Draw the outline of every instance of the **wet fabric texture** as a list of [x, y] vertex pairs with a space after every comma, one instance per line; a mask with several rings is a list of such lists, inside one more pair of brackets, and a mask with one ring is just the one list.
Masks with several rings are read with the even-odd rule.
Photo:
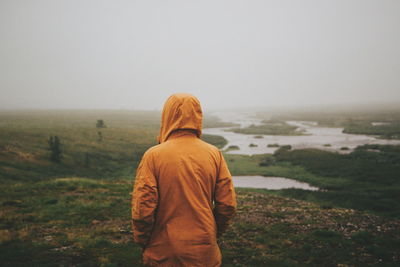
[[158, 140], [160, 144], [151, 148], [144, 154], [137, 170], [135, 183], [132, 198], [132, 225], [135, 242], [144, 247], [143, 260], [147, 266], [221, 266], [221, 254], [217, 242], [217, 236], [221, 235], [227, 228], [236, 210], [236, 199], [231, 176], [221, 152], [215, 147], [201, 140], [202, 112], [198, 99], [188, 94], [174, 94], [168, 98], [163, 109], [160, 133]]

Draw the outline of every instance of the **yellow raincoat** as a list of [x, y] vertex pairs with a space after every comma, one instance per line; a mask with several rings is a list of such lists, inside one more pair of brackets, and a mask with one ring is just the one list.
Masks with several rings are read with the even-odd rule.
[[158, 139], [160, 144], [151, 148], [144, 154], [137, 170], [135, 183], [132, 198], [132, 221], [134, 240], [144, 248], [143, 260], [146, 265], [155, 266], [196, 266], [209, 267], [221, 265], [221, 255], [217, 242], [217, 237], [225, 231], [236, 210], [236, 199], [230, 172], [220, 151], [215, 147], [201, 140], [202, 114], [200, 103], [194, 96], [187, 94], [174, 94], [168, 98], [163, 109], [161, 129]]

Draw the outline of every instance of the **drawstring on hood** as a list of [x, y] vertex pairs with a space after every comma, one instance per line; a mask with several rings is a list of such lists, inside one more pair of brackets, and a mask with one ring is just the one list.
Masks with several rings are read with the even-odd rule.
[[202, 111], [200, 103], [198, 99], [194, 96], [189, 94], [183, 93], [177, 93], [179, 94], [174, 94], [169, 97], [166, 102], [163, 109], [161, 123], [160, 133], [158, 137], [158, 142], [162, 143], [166, 141], [172, 132], [181, 129], [190, 129], [195, 131], [197, 136], [200, 138], [202, 130]]

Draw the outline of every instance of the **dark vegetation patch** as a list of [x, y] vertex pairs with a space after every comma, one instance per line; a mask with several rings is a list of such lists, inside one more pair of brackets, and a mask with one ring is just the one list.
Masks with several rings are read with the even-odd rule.
[[240, 149], [239, 146], [235, 145], [232, 145], [228, 146], [228, 147], [225, 151], [225, 152], [233, 150], [239, 150]]
[[268, 154], [251, 156], [226, 154], [225, 158], [233, 175], [258, 175], [290, 178], [305, 182], [322, 189], [322, 191], [311, 191], [295, 189], [281, 190], [274, 193], [285, 196], [315, 202], [327, 206], [338, 206], [372, 212], [380, 215], [400, 218], [400, 146], [378, 145], [365, 145], [348, 154], [342, 154], [314, 149], [291, 150], [287, 147], [283, 146], [276, 151], [274, 155]]
[[227, 143], [227, 141], [224, 137], [217, 135], [215, 135], [203, 134], [201, 137], [202, 140], [215, 146], [219, 148], [223, 148]]
[[370, 121], [355, 121], [351, 120], [343, 124], [344, 128], [343, 132], [353, 134], [360, 134], [375, 135], [381, 138], [386, 139], [400, 139], [400, 121], [391, 122], [386, 125], [375, 125]]
[[[318, 175], [336, 178], [345, 178], [351, 180], [357, 180], [362, 182], [366, 181], [379, 183], [383, 183], [387, 185], [392, 185], [399, 182], [400, 166], [400, 146], [378, 145], [365, 145], [356, 148], [354, 152], [347, 154], [334, 153], [315, 149], [289, 150], [280, 150], [275, 153], [275, 158], [279, 161], [287, 161], [295, 164], [304, 166], [308, 170]], [[366, 151], [371, 148], [378, 149], [382, 152], [378, 153]]]
[[280, 145], [276, 143], [272, 144], [268, 144], [267, 147], [280, 147]]
[[303, 133], [299, 131], [295, 131], [298, 127], [290, 125], [282, 121], [281, 123], [265, 123], [261, 125], [251, 125], [245, 128], [233, 128], [229, 130], [236, 133], [258, 135], [303, 135]]
[[[356, 148], [354, 152], [344, 155], [342, 154], [313, 149], [293, 150], [281, 150], [276, 152], [274, 156], [277, 162], [289, 162], [296, 166], [302, 166], [307, 171], [314, 175], [319, 187], [327, 190], [327, 192], [313, 192], [293, 190], [285, 191], [284, 195], [308, 200], [315, 199], [331, 205], [336, 205], [363, 210], [367, 210], [376, 213], [400, 218], [400, 146], [376, 145], [365, 145]], [[369, 151], [370, 149], [379, 150], [379, 153]], [[298, 179], [302, 180], [300, 176]]]

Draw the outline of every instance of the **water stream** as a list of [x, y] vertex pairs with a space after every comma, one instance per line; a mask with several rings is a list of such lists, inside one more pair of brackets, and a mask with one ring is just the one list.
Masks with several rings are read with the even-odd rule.
[[[344, 128], [322, 127], [315, 122], [311, 121], [286, 121], [287, 124], [297, 126], [299, 131], [303, 131], [304, 135], [295, 136], [273, 135], [259, 135], [263, 138], [255, 138], [256, 135], [242, 134], [226, 131], [231, 128], [207, 128], [203, 130], [203, 133], [223, 136], [229, 143], [222, 149], [226, 149], [230, 146], [236, 146], [240, 149], [228, 151], [227, 153], [236, 154], [252, 155], [257, 154], [273, 153], [280, 147], [271, 147], [271, 145], [278, 144], [279, 146], [286, 145], [291, 145], [292, 149], [316, 148], [321, 150], [334, 151], [341, 153], [349, 153], [358, 146], [366, 144], [391, 144], [393, 145], [400, 144], [400, 140], [379, 139], [375, 137], [366, 135], [347, 134], [342, 132]], [[222, 121], [240, 124], [242, 128], [247, 127], [252, 124], [257, 125], [262, 124], [262, 119], [255, 118], [251, 113], [238, 114], [236, 113], [215, 113]]]
[[315, 191], [320, 189], [310, 185], [306, 183], [297, 181], [292, 179], [280, 177], [274, 177], [252, 176], [233, 176], [233, 182], [235, 187], [255, 188], [259, 188], [273, 190], [277, 190], [290, 188], [294, 188], [307, 190], [311, 190]]
[[[270, 146], [275, 144], [281, 145], [290, 145], [293, 149], [314, 148], [342, 153], [349, 153], [358, 146], [366, 144], [400, 144], [400, 140], [395, 140], [379, 139], [372, 136], [349, 134], [343, 133], [343, 128], [320, 127], [316, 122], [310, 121], [286, 121], [287, 124], [297, 126], [299, 131], [302, 131], [305, 135], [294, 136], [272, 135], [262, 135], [262, 137], [255, 138], [256, 135], [252, 135], [236, 133], [227, 130], [231, 128], [204, 128], [202, 133], [223, 136], [228, 142], [224, 149], [230, 146], [236, 146], [240, 149], [227, 151], [227, 153], [248, 155], [274, 153], [279, 147]], [[318, 190], [318, 188], [309, 185], [292, 179], [281, 177], [245, 176], [233, 176], [234, 187], [262, 188], [274, 190], [289, 188], [298, 188], [308, 190]], [[243, 128], [253, 125], [258, 125], [262, 124], [262, 119], [257, 118], [251, 113], [245, 113], [223, 112], [214, 114], [224, 121], [238, 124]]]

